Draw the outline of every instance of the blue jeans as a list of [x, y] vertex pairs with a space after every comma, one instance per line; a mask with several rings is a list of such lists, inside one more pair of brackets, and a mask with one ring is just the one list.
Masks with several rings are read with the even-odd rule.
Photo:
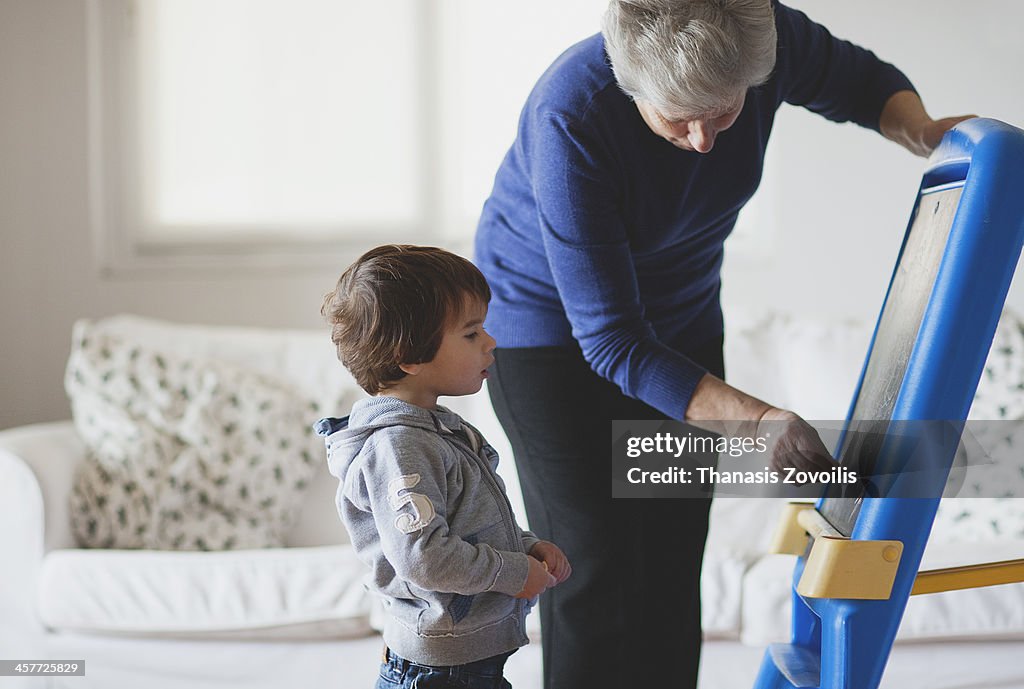
[[375, 689], [512, 689], [511, 684], [503, 678], [503, 668], [506, 660], [514, 651], [478, 661], [456, 666], [431, 666], [416, 664], [398, 656], [385, 647], [385, 659], [381, 666]]

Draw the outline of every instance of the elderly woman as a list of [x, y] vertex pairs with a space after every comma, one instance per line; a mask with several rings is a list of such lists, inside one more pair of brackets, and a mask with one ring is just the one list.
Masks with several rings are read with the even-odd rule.
[[475, 259], [494, 289], [487, 326], [499, 343], [490, 386], [492, 401], [514, 449], [530, 523], [539, 536], [561, 544], [574, 567], [573, 577], [550, 592], [542, 607], [545, 686], [554, 689], [603, 686], [695, 686], [701, 642], [699, 584], [709, 500], [611, 500], [611, 419], [790, 420], [790, 446], [802, 447], [809, 463], [826, 453], [815, 433], [795, 416], [732, 388], [723, 381], [723, 320], [719, 297], [723, 246], [740, 210], [757, 188], [775, 113], [784, 102], [876, 131], [918, 155], [927, 155], [958, 118], [932, 121], [906, 76], [867, 50], [837, 38], [802, 13], [768, 0], [611, 0], [601, 33], [572, 46], [540, 77], [523, 110], [516, 139], [500, 167], [478, 228]]

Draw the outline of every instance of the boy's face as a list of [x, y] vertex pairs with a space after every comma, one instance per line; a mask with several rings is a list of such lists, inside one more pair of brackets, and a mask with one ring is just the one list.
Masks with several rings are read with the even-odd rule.
[[479, 391], [487, 374], [486, 370], [494, 361], [493, 352], [497, 342], [482, 328], [487, 311], [487, 305], [476, 299], [467, 299], [461, 313], [447, 325], [437, 354], [430, 362], [401, 366], [409, 374], [395, 386], [417, 395], [411, 402], [430, 408], [436, 405], [436, 398], [440, 396], [456, 396], [472, 394]]

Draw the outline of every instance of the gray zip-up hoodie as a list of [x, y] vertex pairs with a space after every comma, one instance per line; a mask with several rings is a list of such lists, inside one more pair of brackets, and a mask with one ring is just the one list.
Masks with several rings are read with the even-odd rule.
[[388, 614], [384, 632], [385, 643], [401, 657], [426, 665], [459, 665], [508, 652], [528, 643], [524, 622], [532, 602], [512, 597], [525, 585], [528, 569], [526, 553], [539, 539], [517, 527], [501, 478], [495, 473], [498, 456], [474, 428], [443, 406], [432, 411], [383, 395], [357, 401], [348, 417], [323, 419], [315, 425], [318, 433], [326, 437], [329, 471], [338, 478], [337, 507], [359, 558], [371, 567], [367, 585], [381, 595]]

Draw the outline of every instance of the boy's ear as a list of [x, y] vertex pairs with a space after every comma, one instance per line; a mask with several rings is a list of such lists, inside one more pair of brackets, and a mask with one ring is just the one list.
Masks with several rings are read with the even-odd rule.
[[399, 368], [405, 373], [412, 376], [418, 375], [422, 367], [422, 363], [418, 363], [414, 364], [399, 364]]

